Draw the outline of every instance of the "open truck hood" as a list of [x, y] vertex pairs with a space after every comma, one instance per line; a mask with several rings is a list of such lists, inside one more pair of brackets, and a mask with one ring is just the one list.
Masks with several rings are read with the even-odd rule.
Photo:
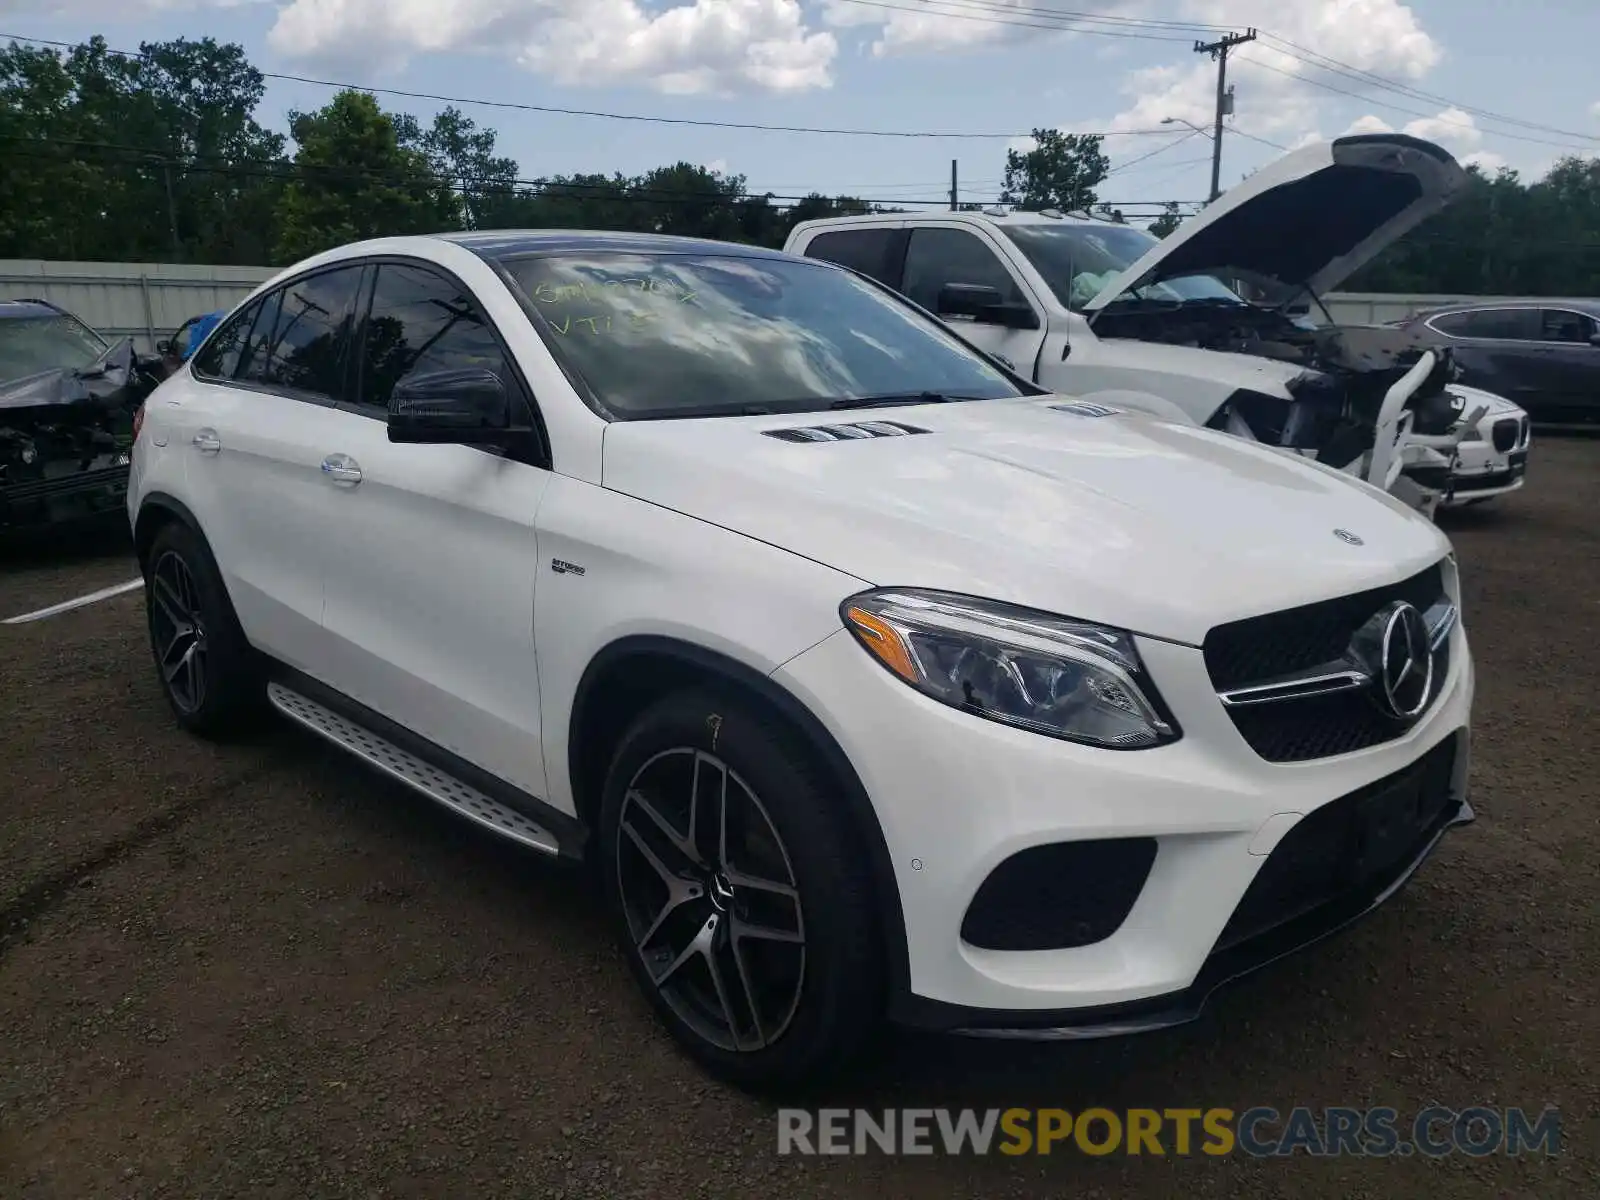
[[1184, 224], [1112, 280], [1084, 307], [1096, 313], [1130, 290], [1172, 278], [1227, 270], [1310, 290], [1319, 295], [1335, 287], [1418, 224], [1452, 202], [1467, 180], [1467, 173], [1447, 151], [1432, 142], [1401, 134], [1352, 135], [1292, 151], [1241, 182]]

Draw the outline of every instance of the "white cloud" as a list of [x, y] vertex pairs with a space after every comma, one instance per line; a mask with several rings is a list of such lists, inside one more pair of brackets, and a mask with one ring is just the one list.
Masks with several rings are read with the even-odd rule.
[[1378, 134], [1395, 132], [1394, 126], [1382, 118], [1372, 114], [1367, 114], [1356, 119], [1346, 128], [1340, 136], [1347, 136], [1363, 134]]
[[[1275, 0], [1182, 0], [1181, 17], [1236, 28], [1253, 24], [1350, 67], [1400, 78], [1420, 79], [1440, 61], [1443, 51], [1401, 0], [1299, 0], [1291, 5]], [[1318, 127], [1318, 114], [1340, 98], [1307, 82], [1308, 77], [1353, 91], [1360, 85], [1307, 68], [1302, 52], [1264, 37], [1230, 52], [1229, 80], [1236, 88], [1235, 124], [1240, 130], [1294, 145]], [[1132, 101], [1110, 120], [1109, 129], [1148, 128], [1167, 117], [1209, 126], [1215, 108], [1216, 65], [1209, 57], [1190, 54], [1171, 63], [1129, 72], [1120, 90]]]
[[1600, 117], [1600, 101], [1597, 101], [1590, 105], [1589, 111], [1592, 116]]
[[668, 93], [718, 93], [751, 88], [790, 92], [832, 86], [831, 65], [838, 48], [833, 34], [808, 28], [798, 0], [698, 0], [668, 8], [648, 7], [635, 0], [292, 0], [280, 8], [268, 39], [274, 50], [298, 58], [402, 64], [415, 53], [459, 51], [511, 54], [524, 68], [567, 86], [640, 83]]
[[842, 0], [825, 0], [821, 12], [825, 24], [838, 28], [877, 28], [880, 32], [869, 48], [872, 54], [879, 57], [906, 52], [935, 52], [1049, 36], [1040, 26], [1051, 22], [1040, 14], [1035, 0], [985, 0], [978, 6], [961, 3], [947, 6], [942, 13], [932, 8], [918, 11], [914, 0], [891, 9], [873, 7]]
[[1502, 168], [1508, 165], [1505, 157], [1493, 151], [1481, 150], [1460, 156], [1459, 161], [1465, 166], [1477, 166], [1486, 174], [1492, 176]]

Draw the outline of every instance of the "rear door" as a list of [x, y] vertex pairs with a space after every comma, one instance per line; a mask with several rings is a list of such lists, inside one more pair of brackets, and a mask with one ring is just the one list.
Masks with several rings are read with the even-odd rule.
[[483, 307], [465, 284], [436, 265], [415, 260], [384, 260], [376, 267], [361, 336], [354, 396], [339, 426], [315, 447], [315, 457], [336, 462], [342, 475], [327, 511], [331, 560], [326, 579], [326, 654], [313, 675], [441, 748], [537, 797], [547, 795], [541, 746], [540, 695], [533, 640], [534, 588], [539, 557], [534, 521], [550, 477], [544, 453], [529, 461], [486, 446], [391, 444], [385, 418], [396, 381], [410, 373], [482, 366], [499, 375], [515, 403], [531, 412], [532, 395]]
[[[963, 225], [918, 224], [910, 232], [899, 290], [920, 306], [940, 316], [977, 348], [1001, 359], [1013, 370], [1030, 379], [1035, 378], [1037, 359], [1047, 331], [1045, 302], [1010, 268], [999, 248], [984, 231]], [[1017, 329], [940, 311], [940, 291], [949, 284], [985, 286], [996, 290], [1004, 303], [1028, 305], [1034, 315], [1037, 328]]]
[[322, 613], [330, 496], [317, 449], [345, 416], [336, 406], [346, 395], [355, 303], [364, 267], [355, 262], [309, 273], [272, 290], [234, 317], [205, 347], [194, 363], [194, 385], [178, 391], [188, 498], [226, 581], [235, 609], [248, 636], [256, 646], [302, 670], [310, 669], [323, 655]]

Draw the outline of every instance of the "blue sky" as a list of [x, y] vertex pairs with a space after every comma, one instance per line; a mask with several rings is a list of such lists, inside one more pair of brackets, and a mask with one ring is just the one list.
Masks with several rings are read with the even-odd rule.
[[[1600, 152], [1600, 3], [1584, 0], [1137, 0], [1094, 7], [1086, 0], [493, 0], [0, 0], [0, 30], [8, 34], [75, 41], [101, 32], [115, 48], [187, 34], [241, 42], [260, 69], [389, 88], [538, 105], [704, 120], [840, 128], [997, 134], [984, 138], [858, 137], [696, 127], [461, 106], [482, 124], [492, 125], [526, 177], [582, 171], [636, 173], [680, 158], [745, 175], [753, 190], [846, 192], [899, 203], [944, 197], [952, 158], [958, 159], [964, 199], [992, 199], [1002, 178], [1005, 149], [1034, 126], [1120, 132], [1106, 143], [1116, 170], [1100, 194], [1111, 201], [1197, 200], [1208, 188], [1210, 141], [1180, 122], [1208, 124], [1215, 78], [1212, 62], [1190, 48], [1207, 26], [1260, 29], [1260, 41], [1235, 52], [1236, 115], [1224, 140], [1223, 186], [1296, 144], [1358, 128], [1404, 128], [1439, 141], [1464, 159], [1538, 175], [1563, 153]], [[287, 110], [324, 104], [328, 88], [272, 80], [261, 118], [281, 129]], [[383, 105], [427, 118], [440, 104], [380, 94]], [[1094, 30], [1064, 31], [1068, 11], [1098, 15]]]

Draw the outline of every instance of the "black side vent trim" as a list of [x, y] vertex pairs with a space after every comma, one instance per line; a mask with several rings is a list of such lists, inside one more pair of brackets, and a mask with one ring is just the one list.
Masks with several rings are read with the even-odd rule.
[[896, 421], [865, 421], [854, 423], [815, 426], [763, 431], [768, 436], [792, 442], [825, 442], [911, 435], [929, 433], [929, 430]]

